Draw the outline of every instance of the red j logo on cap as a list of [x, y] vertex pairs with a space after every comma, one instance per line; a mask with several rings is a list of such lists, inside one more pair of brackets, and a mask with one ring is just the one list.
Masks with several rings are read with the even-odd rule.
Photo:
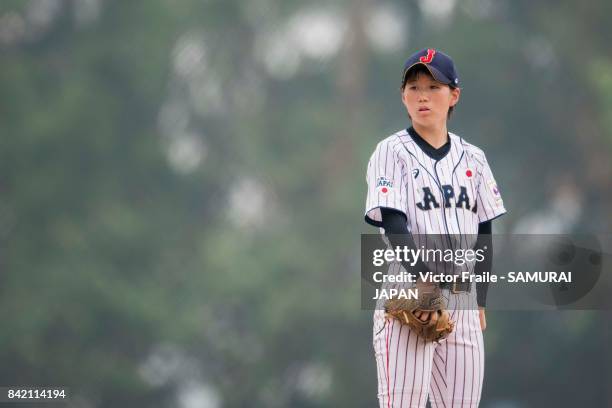
[[420, 61], [423, 63], [431, 63], [436, 52], [434, 49], [427, 49], [427, 55], [425, 56], [420, 57]]

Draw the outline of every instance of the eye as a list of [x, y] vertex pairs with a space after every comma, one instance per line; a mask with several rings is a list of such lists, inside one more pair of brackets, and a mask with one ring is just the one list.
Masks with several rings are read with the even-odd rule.
[[432, 85], [431, 84], [430, 89], [438, 89], [441, 88], [437, 85]]
[[413, 91], [417, 89], [418, 88], [414, 85], [410, 85], [412, 86], [409, 86], [409, 90], [413, 90]]

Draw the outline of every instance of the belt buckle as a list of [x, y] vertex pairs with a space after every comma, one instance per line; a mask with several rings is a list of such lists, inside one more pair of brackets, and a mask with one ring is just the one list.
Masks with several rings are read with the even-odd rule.
[[[465, 290], [461, 290], [457, 289], [458, 282], [455, 279], [451, 287], [451, 293], [456, 294], [467, 292]], [[464, 283], [462, 282], [461, 282], [462, 284]]]

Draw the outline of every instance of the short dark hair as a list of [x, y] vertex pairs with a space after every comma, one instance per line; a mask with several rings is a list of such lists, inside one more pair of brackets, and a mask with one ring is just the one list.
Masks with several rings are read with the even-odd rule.
[[[420, 75], [426, 75], [435, 80], [435, 79], [425, 65], [421, 64], [418, 64], [408, 70], [405, 74], [400, 88], [401, 92], [403, 92], [407, 83], [410, 81], [416, 81]], [[448, 111], [447, 118], [451, 118], [450, 117], [455, 107], [456, 106], [451, 106]], [[451, 84], [445, 86], [447, 86], [452, 89], [458, 88]]]

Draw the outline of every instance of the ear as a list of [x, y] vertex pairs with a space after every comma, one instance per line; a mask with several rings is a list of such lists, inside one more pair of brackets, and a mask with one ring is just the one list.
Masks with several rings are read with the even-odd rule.
[[400, 88], [402, 104], [403, 103], [405, 107], [406, 105], [406, 109], [408, 107], [406, 99], [406, 87], [403, 88]]
[[460, 88], [451, 88], [451, 96], [450, 105], [451, 107], [456, 105], [458, 102], [460, 98], [461, 90]]

